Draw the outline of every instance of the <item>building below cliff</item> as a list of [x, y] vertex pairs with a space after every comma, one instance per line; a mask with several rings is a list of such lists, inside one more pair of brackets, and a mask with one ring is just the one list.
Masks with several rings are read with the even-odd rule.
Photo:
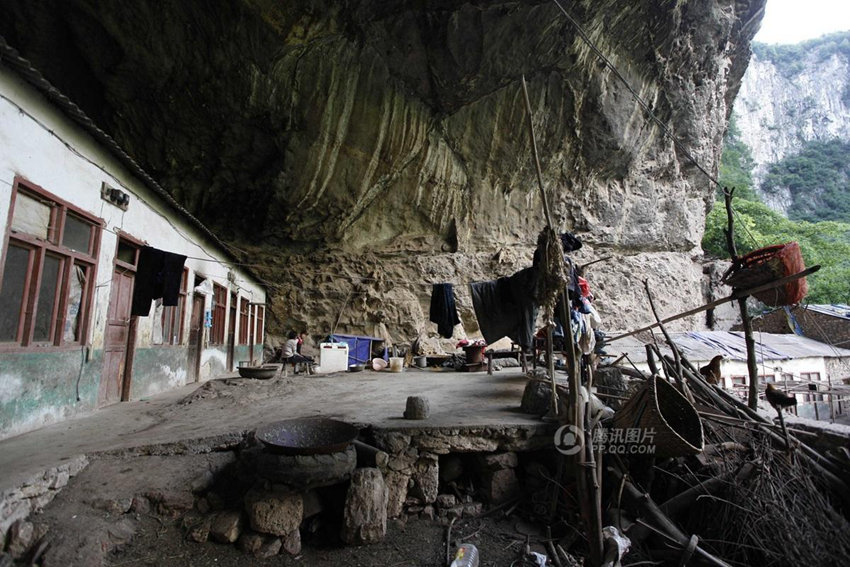
[[[850, 381], [850, 349], [839, 348], [812, 338], [790, 334], [777, 334], [755, 330], [754, 336], [759, 377], [760, 395], [763, 399], [764, 385], [770, 383], [798, 397], [797, 416], [821, 420], [850, 413], [848, 402], [849, 390], [842, 387]], [[743, 333], [734, 331], [701, 331], [670, 334], [684, 356], [698, 368], [707, 365], [717, 355], [723, 356], [720, 366], [720, 386], [746, 397], [749, 384], [749, 374], [747, 366], [747, 352]], [[649, 372], [645, 344], [636, 338], [627, 338], [613, 343], [607, 350], [614, 356], [627, 352], [629, 358], [641, 370]], [[834, 407], [830, 411], [830, 401]]]
[[221, 241], [168, 196], [126, 153], [0, 38], [0, 186], [0, 234], [3, 238], [0, 265], [0, 438], [5, 438], [117, 402], [140, 399], [193, 382], [206, 380], [231, 370], [239, 360], [260, 357], [264, 334], [266, 291], [254, 276], [237, 265]]

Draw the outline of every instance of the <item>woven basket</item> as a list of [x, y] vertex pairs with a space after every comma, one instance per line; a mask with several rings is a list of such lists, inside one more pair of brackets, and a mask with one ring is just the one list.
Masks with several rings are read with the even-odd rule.
[[[769, 246], [756, 250], [742, 257], [728, 269], [720, 281], [737, 289], [749, 289], [804, 271], [805, 266], [799, 246], [797, 242]], [[778, 287], [754, 294], [757, 299], [770, 306], [794, 305], [800, 302], [808, 292], [806, 278], [800, 278]]]
[[638, 428], [644, 430], [654, 430], [655, 457], [665, 458], [696, 454], [702, 450], [704, 442], [702, 424], [696, 409], [674, 386], [659, 377], [654, 377], [646, 382], [614, 416], [614, 426], [620, 429]]

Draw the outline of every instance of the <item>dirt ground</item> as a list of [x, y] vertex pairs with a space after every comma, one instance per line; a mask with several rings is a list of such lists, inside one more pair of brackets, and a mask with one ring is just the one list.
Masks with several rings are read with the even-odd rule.
[[[233, 464], [233, 454], [228, 451], [201, 455], [148, 456], [144, 455], [119, 456], [94, 460], [41, 512], [29, 518], [40, 530], [47, 529], [46, 546], [38, 559], [45, 567], [74, 565], [137, 566], [226, 566], [249, 565], [371, 566], [418, 567], [446, 565], [448, 526], [417, 515], [388, 520], [386, 537], [381, 542], [362, 546], [346, 546], [341, 543], [334, 513], [323, 514], [318, 522], [302, 524], [302, 550], [294, 557], [285, 552], [263, 559], [245, 553], [235, 544], [222, 544], [209, 540], [200, 544], [189, 537], [188, 519], [197, 515], [198, 495], [214, 482], [209, 473]], [[544, 527], [528, 518], [523, 503], [492, 508], [481, 516], [457, 520], [451, 527], [451, 553], [462, 542], [472, 543], [479, 548], [481, 566], [533, 565], [523, 561], [526, 542], [532, 551], [544, 553]], [[345, 484], [336, 487], [342, 501]]]
[[[346, 546], [317, 539], [304, 542], [302, 553], [294, 557], [283, 553], [268, 559], [259, 559], [246, 555], [235, 546], [207, 542], [202, 544], [189, 541], [176, 522], [162, 523], [151, 517], [142, 518], [136, 538], [130, 543], [119, 548], [107, 556], [104, 565], [115, 567], [128, 565], [145, 566], [166, 565], [199, 567], [203, 566], [290, 565], [368, 567], [375, 566], [410, 567], [428, 567], [446, 565], [446, 528], [433, 521], [416, 518], [406, 521], [390, 521], [386, 538], [382, 542], [366, 546]], [[519, 520], [485, 518], [480, 520], [463, 520], [452, 528], [452, 542], [471, 542], [479, 549], [481, 566], [525, 565], [521, 562], [524, 545], [521, 534], [517, 530]], [[536, 543], [532, 548], [542, 552], [542, 547]]]
[[[156, 398], [101, 411], [85, 418], [6, 441], [0, 445], [16, 476], [84, 452], [90, 461], [42, 510], [29, 516], [37, 538], [46, 532], [43, 546], [34, 545], [27, 556], [45, 566], [134, 565], [332, 565], [445, 566], [447, 527], [438, 519], [404, 515], [399, 519], [389, 519], [385, 540], [366, 546], [342, 546], [332, 514], [324, 515], [320, 526], [302, 526], [302, 552], [292, 557], [284, 551], [265, 560], [248, 554], [234, 545], [192, 541], [186, 519], [197, 512], [199, 498], [214, 484], [219, 473], [238, 459], [239, 446], [260, 415], [266, 419], [327, 414], [362, 423], [404, 424], [397, 415], [403, 411], [405, 396], [424, 393], [431, 398], [432, 416], [426, 424], [440, 427], [466, 425], [537, 427], [540, 422], [516, 411], [526, 379], [519, 373], [464, 375], [422, 372], [387, 375], [364, 372], [361, 376], [289, 377], [266, 381], [233, 379], [217, 380]], [[469, 541], [479, 547], [482, 565], [522, 565], [527, 538], [533, 551], [544, 553], [542, 525], [535, 525], [521, 503], [505, 518], [506, 507], [476, 518], [461, 518], [452, 528], [452, 554], [457, 544]], [[472, 397], [478, 401], [472, 407], [465, 401]]]

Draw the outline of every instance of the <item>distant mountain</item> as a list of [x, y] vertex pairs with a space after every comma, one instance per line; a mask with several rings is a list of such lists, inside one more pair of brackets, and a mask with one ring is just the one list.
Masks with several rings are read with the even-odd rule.
[[850, 187], [848, 183], [848, 164], [850, 160], [850, 38], [850, 32], [842, 32], [794, 45], [769, 45], [753, 43], [753, 55], [734, 105], [734, 117], [737, 127], [736, 138], [748, 147], [753, 166], [752, 175], [754, 188], [768, 205], [794, 219], [811, 220], [839, 220], [850, 223]]

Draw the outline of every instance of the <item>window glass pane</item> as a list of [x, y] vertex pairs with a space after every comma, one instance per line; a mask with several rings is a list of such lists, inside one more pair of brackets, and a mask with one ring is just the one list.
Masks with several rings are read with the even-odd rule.
[[71, 273], [71, 280], [69, 286], [69, 295], [64, 328], [63, 333], [63, 342], [70, 343], [80, 342], [81, 338], [79, 334], [80, 330], [80, 323], [83, 297], [87, 278], [88, 268], [75, 263]]
[[39, 342], [50, 341], [52, 337], [53, 317], [53, 310], [56, 299], [57, 284], [60, 276], [61, 260], [53, 256], [45, 256], [39, 289], [38, 302], [36, 308], [33, 340]]
[[162, 303], [162, 298], [157, 298], [154, 303], [154, 313], [152, 321], [152, 335], [151, 340], [152, 344], [158, 345], [163, 344], [165, 308]]
[[3, 275], [2, 288], [0, 292], [0, 342], [18, 341], [19, 318], [22, 310], [22, 304], [29, 260], [30, 250], [10, 243], [8, 247]]
[[66, 217], [63, 235], [62, 245], [76, 251], [88, 253], [90, 250], [90, 245], [92, 230], [92, 224], [69, 214]]
[[137, 247], [131, 245], [123, 241], [119, 241], [118, 249], [117, 254], [117, 258], [121, 261], [131, 265], [136, 265], [136, 255]]
[[50, 226], [52, 207], [23, 193], [18, 192], [15, 201], [12, 222], [12, 229], [24, 233], [47, 240]]

